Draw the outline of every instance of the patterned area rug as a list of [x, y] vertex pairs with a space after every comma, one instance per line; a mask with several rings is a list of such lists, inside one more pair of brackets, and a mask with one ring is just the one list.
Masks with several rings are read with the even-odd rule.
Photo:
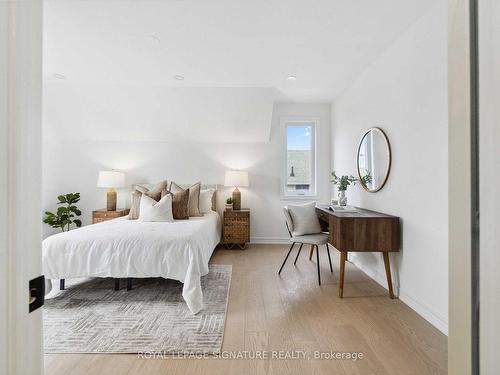
[[132, 291], [126, 291], [126, 283], [122, 280], [120, 291], [114, 291], [114, 281], [110, 279], [87, 279], [83, 281], [76, 281], [67, 280], [67, 289], [63, 291], [58, 290], [49, 294], [44, 307], [44, 348], [46, 353], [122, 353], [159, 352], [163, 354], [182, 352], [205, 353], [220, 353], [222, 344], [231, 274], [231, 265], [210, 265], [210, 273], [202, 278], [202, 286], [204, 297], [204, 308], [196, 315], [192, 315], [182, 297], [182, 283], [175, 281], [158, 278], [152, 279], [135, 279]]

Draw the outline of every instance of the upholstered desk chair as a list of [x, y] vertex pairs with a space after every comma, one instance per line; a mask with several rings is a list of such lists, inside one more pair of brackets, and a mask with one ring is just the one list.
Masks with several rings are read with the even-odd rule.
[[[311, 210], [300, 217], [296, 215], [301, 213], [300, 210], [291, 214], [287, 205], [283, 209], [286, 221], [286, 225], [292, 244], [278, 272], [280, 274], [295, 244], [300, 244], [300, 246], [294, 261], [294, 265], [295, 265], [304, 244], [311, 245], [311, 250], [309, 258], [310, 260], [314, 249], [316, 249], [316, 255], [318, 279], [318, 284], [321, 285], [319, 253], [319, 245], [324, 245], [326, 246], [331, 273], [333, 270], [328, 244], [328, 233], [320, 232], [320, 225], [317, 217], [315, 213], [311, 216]], [[299, 220], [316, 220], [318, 223], [313, 223], [311, 231], [316, 233], [303, 234], [303, 231], [295, 231], [296, 227], [292, 218], [294, 216]], [[313, 203], [312, 209], [315, 210]]]

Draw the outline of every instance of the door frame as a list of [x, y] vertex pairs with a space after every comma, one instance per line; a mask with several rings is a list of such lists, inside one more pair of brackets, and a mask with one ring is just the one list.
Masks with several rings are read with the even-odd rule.
[[22, 1], [0, 1], [0, 341], [1, 347], [6, 349], [0, 353], [0, 373], [15, 375], [34, 375], [43, 373], [42, 308], [29, 314], [29, 280], [41, 275], [41, 107], [42, 85], [42, 18], [43, 4], [42, 0], [24, 0]]
[[472, 143], [471, 120], [472, 116], [471, 85], [471, 5], [470, 0], [448, 0], [449, 11], [448, 20], [448, 104], [449, 108], [448, 159], [449, 166], [448, 170], [449, 192], [448, 196], [449, 210], [449, 326], [448, 351], [448, 373], [456, 375], [472, 375], [472, 369], [472, 208]]

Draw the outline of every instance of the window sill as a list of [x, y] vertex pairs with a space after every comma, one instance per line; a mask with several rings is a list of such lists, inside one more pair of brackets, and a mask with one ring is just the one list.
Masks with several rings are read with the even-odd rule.
[[292, 201], [297, 200], [319, 200], [319, 196], [317, 195], [281, 195], [280, 198], [282, 200]]

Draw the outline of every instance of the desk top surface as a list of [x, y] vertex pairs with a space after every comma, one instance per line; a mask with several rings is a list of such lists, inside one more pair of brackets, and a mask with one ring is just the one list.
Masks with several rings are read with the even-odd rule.
[[319, 205], [321, 206], [316, 206], [316, 210], [319, 210], [325, 213], [341, 218], [394, 218], [398, 219], [398, 217], [391, 215], [378, 212], [364, 209], [363, 208], [355, 207], [358, 211], [356, 212], [344, 212], [334, 211], [330, 210], [328, 205]]

